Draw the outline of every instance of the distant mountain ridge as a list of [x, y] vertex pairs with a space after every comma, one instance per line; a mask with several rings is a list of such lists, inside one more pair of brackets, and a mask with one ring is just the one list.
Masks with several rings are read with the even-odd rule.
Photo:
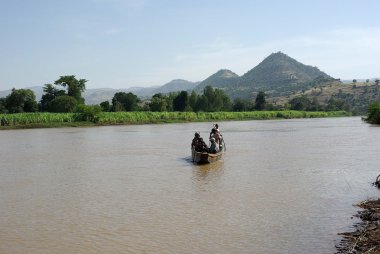
[[[287, 95], [301, 90], [308, 89], [324, 82], [332, 81], [335, 79], [315, 67], [303, 64], [281, 52], [272, 53], [259, 64], [241, 76], [230, 70], [222, 69], [213, 74], [201, 82], [193, 82], [181, 79], [175, 79], [161, 86], [153, 87], [134, 87], [126, 89], [114, 89], [110, 88], [96, 89], [87, 89], [83, 95], [87, 104], [97, 104], [106, 100], [110, 101], [116, 92], [131, 92], [142, 98], [148, 98], [157, 93], [163, 93], [163, 94], [185, 90], [190, 91], [194, 90], [200, 93], [207, 86], [222, 89], [232, 98], [253, 98], [258, 91], [263, 91], [272, 96], [276, 96]], [[42, 93], [42, 87], [33, 87], [37, 100], [40, 100]], [[0, 97], [4, 97], [10, 93], [10, 89], [6, 91], [0, 91]]]
[[[232, 98], [253, 98], [258, 91], [263, 91], [269, 93], [278, 94], [301, 90], [301, 89], [310, 87], [317, 78], [320, 81], [333, 80], [335, 79], [321, 71], [316, 67], [305, 65], [301, 63], [281, 52], [271, 54], [267, 57], [258, 65], [243, 75], [239, 76], [229, 70], [221, 70], [219, 71], [200, 83], [194, 90], [201, 90], [207, 85], [223, 89]], [[227, 73], [228, 75], [223, 75]]]
[[189, 91], [193, 90], [196, 86], [198, 86], [200, 82], [191, 82], [186, 80], [180, 79], [175, 79], [154, 90], [154, 94], [161, 93], [165, 94], [167, 93], [179, 91], [185, 90], [183, 91]]
[[[133, 93], [138, 96], [144, 98], [149, 98], [155, 94], [160, 93], [166, 94], [167, 93], [185, 90], [190, 91], [201, 82], [192, 82], [180, 79], [170, 81], [162, 86], [148, 87], [133, 87], [126, 89], [101, 88], [95, 89], [86, 89], [83, 95], [86, 104], [91, 105], [95, 104], [99, 104], [104, 101], [111, 101], [115, 93], [120, 92]], [[36, 96], [36, 100], [40, 101], [43, 94], [43, 86], [32, 86], [23, 88], [32, 90]], [[10, 94], [12, 90], [5, 90], [0, 92], [0, 98], [5, 97]]]

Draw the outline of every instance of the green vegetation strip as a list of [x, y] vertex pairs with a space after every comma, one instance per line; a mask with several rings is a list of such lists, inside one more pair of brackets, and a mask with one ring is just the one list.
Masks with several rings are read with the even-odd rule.
[[136, 124], [159, 123], [182, 122], [210, 121], [219, 120], [252, 120], [275, 119], [310, 118], [349, 116], [350, 113], [343, 111], [321, 112], [289, 111], [252, 111], [250, 112], [202, 112], [198, 113], [190, 112], [102, 112], [97, 115], [96, 123], [92, 123], [88, 121], [81, 121], [82, 117], [80, 113], [29, 113], [7, 114], [0, 114], [0, 125], [2, 129], [7, 128], [20, 128], [74, 126], [108, 125], [123, 124]]

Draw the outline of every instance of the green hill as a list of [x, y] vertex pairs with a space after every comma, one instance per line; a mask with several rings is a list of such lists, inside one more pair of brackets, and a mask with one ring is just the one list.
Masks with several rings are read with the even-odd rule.
[[220, 70], [203, 81], [197, 86], [196, 86], [194, 90], [198, 91], [202, 91], [206, 86], [209, 86], [222, 89], [235, 86], [239, 81], [240, 77], [235, 73], [229, 70], [223, 69], [221, 70]]
[[266, 58], [258, 65], [240, 77], [238, 84], [233, 88], [229, 88], [229, 94], [233, 97], [240, 97], [241, 94], [252, 95], [259, 91], [263, 91], [268, 94], [277, 95], [283, 95], [290, 94], [291, 92], [309, 88], [324, 82], [333, 81], [334, 79], [325, 73], [321, 71], [316, 67], [305, 65], [301, 63], [281, 52], [277, 52], [272, 54]]
[[204, 87], [209, 86], [222, 89], [232, 98], [251, 98], [255, 96], [258, 91], [263, 91], [273, 96], [286, 95], [290, 94], [295, 91], [303, 90], [312, 87], [320, 85], [322, 83], [331, 82], [335, 79], [321, 71], [316, 67], [306, 65], [301, 63], [281, 52], [271, 54], [267, 57], [258, 65], [246, 73], [242, 77], [229, 70], [220, 70], [203, 81], [194, 89], [197, 91], [202, 91]]

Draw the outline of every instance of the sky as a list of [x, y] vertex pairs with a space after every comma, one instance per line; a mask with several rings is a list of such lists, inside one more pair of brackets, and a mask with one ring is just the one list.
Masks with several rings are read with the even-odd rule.
[[160, 86], [174, 79], [183, 79], [195, 82], [203, 80], [221, 69], [228, 69], [239, 75], [243, 75], [271, 54], [280, 51], [302, 63], [317, 67], [334, 78], [349, 79], [363, 79], [380, 77], [380, 0], [238, 0], [232, 1], [214, 0], [53, 0], [0, 0], [0, 90], [28, 87], [52, 83], [61, 76], [71, 75], [88, 80], [86, 88], [122, 88]]

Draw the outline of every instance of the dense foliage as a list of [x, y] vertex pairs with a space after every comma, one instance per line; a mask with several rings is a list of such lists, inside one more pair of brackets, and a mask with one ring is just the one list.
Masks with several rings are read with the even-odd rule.
[[17, 113], [30, 112], [34, 112], [38, 111], [38, 106], [36, 101], [35, 100], [35, 96], [33, 91], [29, 89], [12, 89], [12, 92], [7, 97], [3, 98], [1, 98], [0, 103], [0, 112], [7, 113]]
[[369, 106], [368, 111], [367, 117], [365, 119], [366, 122], [374, 124], [380, 124], [380, 102], [374, 102]]
[[255, 109], [258, 110], [264, 110], [266, 105], [265, 93], [262, 91], [260, 91], [257, 95], [255, 101]]
[[160, 112], [169, 111], [206, 112], [229, 111], [233, 110], [232, 103], [229, 97], [225, 94], [223, 90], [219, 89], [215, 89], [209, 86], [208, 86], [203, 89], [203, 94], [198, 94], [194, 91], [189, 95], [187, 91], [183, 91], [176, 93], [169, 93], [168, 95], [164, 95], [160, 93], [154, 95], [150, 101], [147, 106], [149, 111]]
[[102, 110], [101, 106], [97, 105], [87, 105], [81, 104], [76, 107], [75, 112], [77, 113], [76, 118], [76, 120], [82, 121], [86, 121], [93, 122], [95, 123], [99, 121], [99, 115]]
[[57, 97], [48, 103], [49, 107], [48, 105], [49, 112], [64, 113], [73, 112], [78, 103], [76, 99], [74, 97], [66, 95], [62, 95]]
[[87, 80], [83, 79], [76, 79], [74, 75], [69, 75], [71, 76], [62, 76], [57, 80], [53, 84], [58, 85], [65, 87], [67, 87], [67, 95], [72, 97], [76, 99], [79, 104], [84, 104], [84, 98], [82, 97], [82, 93], [86, 88], [85, 83], [86, 85]]
[[55, 100], [57, 97], [66, 95], [66, 92], [63, 90], [58, 89], [51, 84], [45, 84], [43, 88], [44, 94], [43, 94], [39, 105], [40, 107], [40, 111], [51, 111], [51, 106], [52, 108], [51, 102]]
[[76, 79], [74, 75], [68, 76], [62, 76], [54, 82], [54, 85], [63, 87], [68, 89], [65, 90], [59, 89], [51, 84], [46, 84], [43, 89], [44, 93], [39, 104], [40, 111], [53, 112], [63, 112], [61, 113], [69, 112], [73, 112], [76, 106], [84, 103], [85, 100], [82, 96], [82, 92], [84, 92], [86, 87], [85, 86], [87, 80], [83, 79]]
[[112, 111], [116, 111], [114, 112], [121, 111], [137, 111], [138, 109], [138, 104], [139, 100], [137, 96], [132, 93], [119, 92], [115, 94], [112, 100]]

